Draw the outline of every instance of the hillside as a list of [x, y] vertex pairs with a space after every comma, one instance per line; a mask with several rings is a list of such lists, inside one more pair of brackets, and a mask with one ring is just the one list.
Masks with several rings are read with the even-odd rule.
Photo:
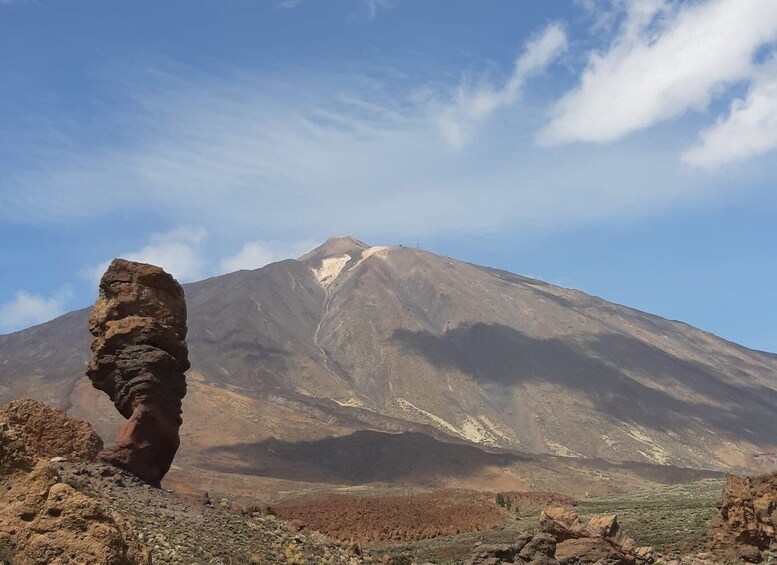
[[[407, 471], [419, 484], [436, 475], [434, 453], [449, 457], [458, 486], [472, 486], [465, 478], [510, 475], [510, 485], [529, 487], [527, 464], [584, 469], [593, 478], [605, 460], [630, 468], [649, 464], [720, 470], [753, 468], [777, 449], [777, 357], [736, 345], [694, 328], [547, 283], [405, 247], [371, 247], [352, 238], [336, 238], [299, 258], [184, 285], [189, 312], [190, 370], [179, 466], [302, 481], [354, 484], [372, 479], [390, 482], [405, 471], [369, 473], [368, 466], [381, 453], [432, 455], [427, 465]], [[91, 421], [105, 438], [115, 433], [118, 417], [105, 396], [93, 390], [82, 373], [90, 352], [86, 309], [14, 334], [0, 336], [0, 402], [28, 395], [55, 404]], [[352, 476], [332, 476], [326, 460], [339, 457], [357, 469]], [[504, 463], [505, 453], [523, 463]]]

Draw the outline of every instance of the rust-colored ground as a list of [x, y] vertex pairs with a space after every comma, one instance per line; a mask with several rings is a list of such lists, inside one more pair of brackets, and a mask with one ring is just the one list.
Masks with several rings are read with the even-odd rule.
[[278, 516], [289, 521], [294, 520], [301, 522], [311, 529], [317, 530], [339, 540], [367, 542], [388, 541], [409, 541], [487, 529], [504, 522], [508, 512], [497, 505], [493, 494], [468, 491], [445, 490], [411, 496], [391, 496], [373, 497], [351, 496], [332, 496], [274, 507]]

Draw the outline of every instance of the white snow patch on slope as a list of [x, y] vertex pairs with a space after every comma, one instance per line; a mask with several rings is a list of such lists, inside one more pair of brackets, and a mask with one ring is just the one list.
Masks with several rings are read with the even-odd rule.
[[313, 269], [313, 272], [319, 282], [322, 286], [327, 287], [337, 278], [344, 267], [351, 259], [350, 255], [344, 254], [345, 255], [323, 258], [321, 267], [318, 269]]

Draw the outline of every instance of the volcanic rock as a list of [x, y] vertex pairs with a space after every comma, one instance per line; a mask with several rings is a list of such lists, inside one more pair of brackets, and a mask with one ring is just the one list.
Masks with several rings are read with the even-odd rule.
[[93, 356], [87, 369], [87, 374], [95, 387], [107, 393], [118, 410], [128, 421], [120, 430], [116, 443], [99, 453], [100, 459], [131, 472], [149, 484], [158, 486], [171, 465], [180, 443], [181, 402], [186, 392], [185, 372], [189, 367], [186, 339], [186, 305], [182, 288], [173, 277], [157, 266], [115, 259], [103, 276], [99, 288], [99, 296], [89, 317], [89, 330], [94, 337], [92, 344]]
[[29, 474], [18, 474], [12, 479], [3, 481], [3, 487], [0, 491], [0, 544], [10, 549], [16, 562], [35, 564], [91, 563], [97, 565], [144, 565], [150, 563], [148, 552], [138, 540], [135, 532], [119, 515], [113, 512], [101, 501], [81, 492], [62, 482], [58, 473], [51, 464], [39, 459]]
[[[105, 503], [64, 483], [55, 467], [47, 459], [57, 453], [66, 453], [73, 459], [90, 460], [102, 444], [88, 423], [67, 418], [62, 411], [31, 401], [19, 401], [0, 408], [0, 547], [12, 563], [42, 565], [72, 563], [88, 563], [98, 565], [146, 565], [150, 563], [148, 553], [138, 540], [135, 531], [120, 516], [109, 509]], [[46, 413], [52, 417], [52, 429], [48, 432], [42, 424]], [[56, 433], [60, 434], [58, 443], [50, 441]]]
[[709, 546], [712, 551], [728, 559], [740, 559], [744, 561], [757, 563], [763, 560], [762, 551], [767, 550], [777, 552], [777, 536], [774, 531], [777, 526], [777, 472], [769, 474], [750, 477], [741, 477], [734, 475], [728, 475], [721, 499], [717, 505], [719, 513], [714, 517], [709, 534]]
[[553, 536], [545, 533], [533, 534], [523, 532], [512, 544], [478, 545], [474, 547], [468, 565], [491, 565], [512, 564], [521, 565], [525, 564], [542, 565], [558, 565], [558, 561], [554, 557], [556, 550], [556, 541]]
[[34, 459], [29, 453], [22, 433], [14, 426], [12, 426], [5, 422], [0, 421], [0, 477], [11, 475], [21, 472], [27, 472], [31, 470], [34, 464]]
[[615, 514], [593, 516], [587, 525], [582, 524], [576, 512], [560, 507], [548, 507], [541, 513], [540, 520], [543, 531], [554, 536], [558, 543], [555, 556], [562, 565], [569, 564], [597, 563], [612, 565], [628, 565], [652, 563], [654, 559], [652, 547], [639, 546], [622, 531]]
[[31, 399], [15, 400], [0, 408], [0, 421], [16, 429], [30, 456], [44, 458], [60, 457], [73, 461], [92, 461], [103, 447], [103, 442], [89, 423], [83, 420], [71, 418], [62, 410]]

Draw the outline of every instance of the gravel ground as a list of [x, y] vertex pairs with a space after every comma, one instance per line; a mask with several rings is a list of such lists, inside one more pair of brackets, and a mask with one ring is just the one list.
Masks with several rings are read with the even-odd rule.
[[168, 490], [149, 487], [130, 474], [99, 463], [73, 463], [65, 461], [57, 464], [64, 481], [79, 490], [106, 499], [113, 508], [133, 525], [152, 554], [153, 563], [184, 565], [216, 564], [231, 565], [245, 564], [324, 565], [359, 565], [379, 561], [369, 554], [359, 555], [356, 549], [336, 542], [319, 533], [305, 530], [265, 513], [246, 513], [225, 500], [209, 502], [194, 496], [183, 496]]

